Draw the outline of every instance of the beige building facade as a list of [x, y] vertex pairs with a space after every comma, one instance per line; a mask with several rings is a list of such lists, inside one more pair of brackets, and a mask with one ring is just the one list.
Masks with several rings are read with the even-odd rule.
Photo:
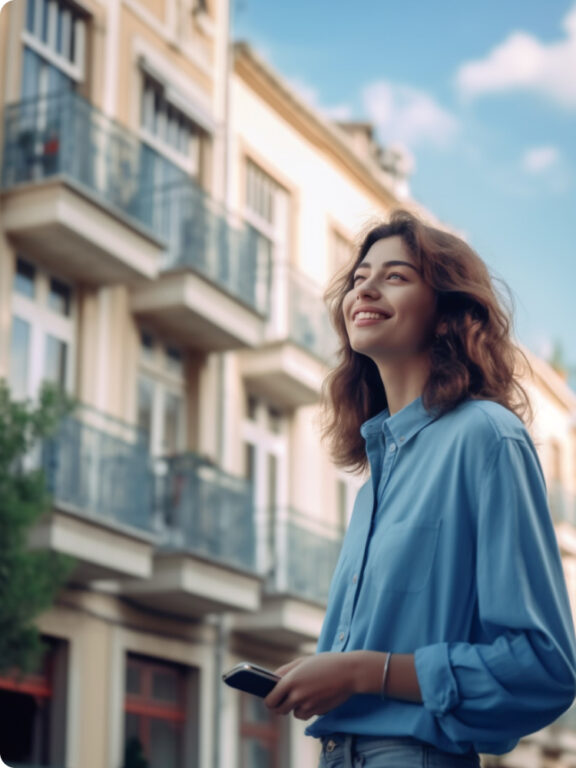
[[[0, 677], [0, 753], [7, 764], [64, 768], [287, 768], [315, 764], [317, 747], [298, 720], [271, 718], [259, 701], [223, 686], [221, 672], [244, 658], [272, 668], [314, 647], [322, 621], [329, 580], [359, 480], [333, 468], [319, 439], [318, 408], [322, 381], [335, 352], [321, 296], [328, 278], [350, 257], [356, 237], [368, 221], [410, 201], [400, 159], [383, 156], [366, 124], [334, 125], [303, 103], [247, 45], [230, 46], [227, 0], [14, 0], [0, 13], [1, 184], [0, 207], [0, 377], [7, 379], [16, 398], [33, 398], [45, 379], [69, 391], [80, 405], [40, 453], [55, 505], [34, 530], [29, 544], [73, 555], [77, 567], [53, 608], [38, 619], [48, 649], [43, 669], [25, 678]], [[570, 584], [575, 595], [576, 406], [573, 393], [546, 364], [534, 360], [535, 424]], [[546, 734], [526, 747], [537, 761], [548, 743]], [[568, 730], [562, 730], [564, 755], [573, 754]]]

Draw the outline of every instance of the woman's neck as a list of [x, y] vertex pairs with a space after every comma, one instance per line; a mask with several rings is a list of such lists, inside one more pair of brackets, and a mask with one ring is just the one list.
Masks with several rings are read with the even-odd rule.
[[429, 364], [428, 359], [420, 361], [417, 365], [412, 358], [403, 365], [402, 361], [384, 362], [377, 364], [380, 375], [385, 391], [389, 410], [391, 414], [396, 413], [422, 395], [429, 376]]

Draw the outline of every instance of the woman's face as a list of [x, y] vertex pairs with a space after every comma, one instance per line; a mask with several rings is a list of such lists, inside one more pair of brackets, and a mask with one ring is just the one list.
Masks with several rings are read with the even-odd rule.
[[350, 344], [352, 349], [371, 358], [376, 364], [397, 361], [421, 360], [426, 354], [436, 326], [436, 295], [432, 288], [425, 283], [413, 258], [400, 236], [393, 236], [375, 242], [354, 272], [354, 286], [346, 295], [343, 302], [343, 314]]

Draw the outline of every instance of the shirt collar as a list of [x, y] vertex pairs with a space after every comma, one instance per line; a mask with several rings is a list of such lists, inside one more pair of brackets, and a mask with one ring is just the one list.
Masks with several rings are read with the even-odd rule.
[[379, 433], [384, 433], [390, 436], [395, 442], [404, 444], [435, 419], [435, 415], [426, 410], [422, 402], [423, 398], [419, 397], [392, 416], [387, 408], [362, 424], [360, 431], [365, 440]]

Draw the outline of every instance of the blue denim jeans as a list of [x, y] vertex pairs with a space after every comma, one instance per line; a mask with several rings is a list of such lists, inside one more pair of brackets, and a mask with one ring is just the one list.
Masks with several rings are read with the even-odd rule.
[[318, 768], [480, 768], [480, 760], [477, 754], [471, 753], [460, 755], [443, 752], [432, 746], [421, 743], [411, 739], [391, 739], [350, 736], [339, 734], [322, 738], [322, 752]]

